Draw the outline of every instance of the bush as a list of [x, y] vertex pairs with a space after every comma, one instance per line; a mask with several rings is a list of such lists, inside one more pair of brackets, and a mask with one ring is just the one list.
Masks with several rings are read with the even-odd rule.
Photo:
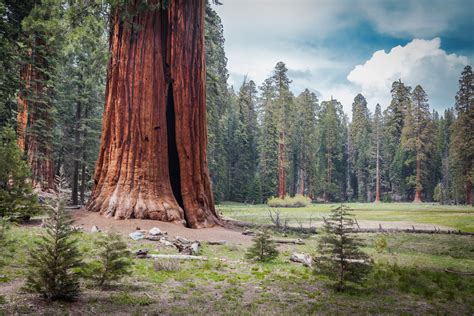
[[319, 241], [319, 255], [316, 259], [316, 272], [324, 274], [337, 282], [337, 291], [344, 291], [346, 281], [360, 282], [367, 276], [371, 269], [372, 263], [371, 259], [360, 250], [364, 245], [359, 237], [351, 233], [354, 222], [350, 213], [351, 209], [343, 205], [331, 210], [331, 215], [324, 220], [323, 234]]
[[124, 276], [129, 274], [129, 268], [132, 263], [130, 256], [130, 252], [127, 248], [127, 244], [122, 239], [120, 235], [113, 233], [109, 233], [100, 237], [95, 243], [95, 248], [97, 249], [96, 260], [89, 263], [84, 267], [83, 272], [84, 276], [93, 280], [97, 283], [97, 285], [102, 287], [106, 285], [111, 281], [118, 280]]
[[4, 127], [0, 132], [0, 217], [9, 216], [12, 220], [21, 219], [27, 219], [39, 213], [41, 209], [39, 205], [37, 197], [33, 193], [31, 185], [29, 181], [30, 171], [26, 161], [21, 160], [21, 152], [16, 143], [16, 132], [10, 127]]
[[273, 197], [268, 199], [267, 204], [268, 206], [273, 207], [303, 207], [307, 206], [311, 204], [311, 199], [302, 195], [295, 195], [294, 197], [286, 196], [283, 200], [278, 197]]
[[[30, 251], [30, 257], [28, 261], [28, 267], [26, 287], [29, 291], [41, 294], [48, 300], [58, 300], [71, 301], [77, 298], [80, 292], [79, 277], [78, 270], [82, 264], [79, 251], [77, 245], [77, 240], [73, 238], [72, 224], [73, 222], [64, 210], [62, 199], [59, 195], [57, 207], [49, 209], [49, 218], [46, 224], [46, 233], [39, 240], [35, 242], [36, 247]], [[61, 186], [58, 186], [60, 194], [61, 194]], [[59, 183], [64, 182], [60, 178]]]
[[248, 259], [263, 262], [267, 262], [272, 260], [276, 258], [279, 253], [274, 242], [271, 240], [271, 236], [269, 234], [265, 229], [261, 231], [257, 232], [256, 236], [253, 239], [253, 245], [247, 250], [246, 257]]

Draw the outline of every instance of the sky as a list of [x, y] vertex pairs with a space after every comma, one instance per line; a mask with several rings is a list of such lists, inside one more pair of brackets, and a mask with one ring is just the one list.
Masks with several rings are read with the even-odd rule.
[[458, 80], [465, 65], [474, 65], [474, 0], [264, 0], [219, 0], [224, 4], [213, 6], [221, 17], [224, 28], [225, 49], [228, 60], [229, 82], [237, 90], [246, 76], [260, 86], [265, 78], [269, 77], [276, 63], [282, 60], [287, 65], [289, 78], [293, 80], [291, 88], [296, 96], [306, 88], [316, 93], [320, 100], [337, 99], [343, 104], [345, 112], [350, 115], [353, 99], [360, 92], [367, 98], [369, 108], [373, 111], [378, 102], [385, 109], [391, 101], [390, 89], [392, 82], [399, 79], [413, 88], [419, 83], [428, 94], [430, 106], [439, 111], [454, 105], [454, 97], [458, 89]]

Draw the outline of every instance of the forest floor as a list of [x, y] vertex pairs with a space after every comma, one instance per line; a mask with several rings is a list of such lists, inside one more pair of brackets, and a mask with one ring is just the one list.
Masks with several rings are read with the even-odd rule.
[[[340, 293], [333, 290], [332, 282], [325, 277], [314, 273], [312, 269], [288, 260], [292, 253], [317, 254], [318, 235], [290, 233], [292, 238], [298, 237], [304, 239], [305, 245], [282, 244], [278, 246], [280, 254], [274, 262], [262, 264], [246, 260], [244, 255], [252, 237], [242, 235], [240, 231], [221, 228], [191, 230], [178, 225], [142, 220], [119, 221], [102, 219], [97, 214], [74, 211], [77, 225], [84, 224], [84, 232], [75, 234], [86, 261], [91, 260], [94, 249], [93, 242], [100, 233], [91, 233], [89, 225], [95, 225], [104, 230], [113, 230], [122, 232], [131, 250], [150, 249], [150, 253], [177, 254], [175, 247], [167, 247], [158, 242], [145, 240], [134, 241], [127, 236], [138, 227], [145, 230], [155, 226], [167, 232], [170, 238], [179, 236], [203, 241], [200, 255], [208, 257], [208, 261], [156, 261], [152, 259], [135, 259], [131, 275], [106, 290], [99, 290], [87, 281], [83, 281], [83, 292], [77, 303], [47, 303], [36, 295], [27, 293], [22, 288], [25, 278], [28, 253], [42, 232], [38, 221], [34, 224], [12, 227], [11, 235], [15, 240], [9, 256], [4, 256], [5, 265], [0, 271], [0, 315], [20, 314], [75, 315], [152, 315], [156, 314], [175, 315], [283, 315], [332, 314], [435, 314], [474, 315], [474, 237], [442, 234], [373, 233], [360, 235], [366, 243], [364, 250], [374, 259], [375, 267], [362, 285], [351, 285], [346, 292]], [[238, 215], [237, 210], [248, 216], [248, 206], [231, 204], [232, 212], [219, 206], [225, 216]], [[456, 214], [464, 211], [469, 215], [464, 215], [467, 227], [472, 227], [473, 210], [469, 208], [453, 210]], [[267, 212], [262, 205], [262, 210], [255, 211], [257, 222], [267, 222]], [[376, 251], [375, 243], [381, 239], [386, 239], [387, 248], [380, 252]], [[226, 245], [210, 245], [205, 241], [228, 240]], [[418, 220], [412, 220], [405, 216], [399, 220], [419, 223], [421, 214], [414, 216]], [[317, 211], [323, 213], [328, 212], [317, 204]], [[310, 210], [299, 210], [305, 217]], [[281, 233], [273, 232], [279, 239], [283, 237]], [[361, 218], [368, 211], [360, 210]], [[445, 227], [459, 228], [454, 224]]]

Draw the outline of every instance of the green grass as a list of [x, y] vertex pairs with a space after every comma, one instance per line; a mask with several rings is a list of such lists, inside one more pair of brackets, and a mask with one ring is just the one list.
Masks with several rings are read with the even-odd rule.
[[[377, 204], [369, 203], [347, 203], [347, 205], [353, 209], [358, 220], [369, 220], [381, 222], [386, 222], [401, 221], [442, 226], [467, 232], [474, 232], [474, 207], [468, 206], [461, 206], [441, 205], [433, 203], [423, 203], [419, 204], [411, 203], [381, 203]], [[218, 209], [227, 217], [243, 221], [260, 224], [270, 224], [270, 219], [268, 213], [269, 207], [266, 205], [253, 205], [234, 203], [223, 203], [218, 205]], [[282, 218], [287, 217], [292, 225], [297, 225], [297, 220], [304, 222], [307, 226], [311, 217], [314, 224], [317, 221], [321, 221], [323, 216], [329, 214], [330, 210], [338, 206], [340, 204], [312, 204], [308, 206], [296, 208], [279, 208]]]

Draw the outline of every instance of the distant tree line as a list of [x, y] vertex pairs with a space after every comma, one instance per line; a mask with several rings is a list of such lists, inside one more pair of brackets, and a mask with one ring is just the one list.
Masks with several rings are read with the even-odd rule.
[[250, 203], [264, 203], [269, 197], [302, 194], [316, 201], [358, 201], [362, 202], [385, 201], [438, 201], [444, 203], [461, 203], [472, 204], [472, 188], [474, 145], [474, 86], [472, 68], [466, 65], [459, 80], [459, 90], [454, 99], [454, 108], [450, 107], [442, 114], [430, 109], [428, 96], [420, 84], [413, 88], [399, 80], [392, 83], [392, 100], [384, 111], [379, 103], [372, 114], [362, 93], [355, 96], [352, 106], [352, 120], [344, 113], [341, 103], [334, 99], [322, 101], [307, 88], [296, 97], [290, 89], [291, 82], [284, 62], [277, 63], [272, 73], [260, 86], [246, 76], [238, 91], [228, 85], [222, 23], [216, 13], [208, 6], [207, 23], [208, 119], [209, 145], [208, 159], [215, 197], [218, 201], [229, 200]]
[[[321, 101], [309, 88], [296, 96], [292, 92], [288, 70], [283, 62], [277, 63], [272, 73], [260, 86], [246, 77], [237, 91], [228, 85], [227, 61], [224, 50], [223, 26], [217, 13], [207, 3], [205, 16], [206, 32], [205, 36], [207, 79], [208, 162], [216, 201], [228, 200], [251, 203], [264, 203], [269, 197], [302, 194], [310, 197], [315, 201], [439, 201], [445, 203], [472, 203], [472, 188], [474, 144], [474, 95], [472, 68], [466, 65], [459, 81], [459, 90], [454, 100], [454, 107], [440, 114], [430, 109], [428, 96], [420, 85], [412, 89], [400, 80], [392, 84], [392, 101], [385, 110], [379, 105], [371, 112], [363, 95], [356, 95], [352, 106], [352, 120], [344, 113], [341, 103], [335, 99]], [[17, 141], [25, 161], [29, 163], [33, 185], [45, 189], [52, 189], [54, 176], [62, 168], [71, 188], [71, 203], [84, 203], [93, 184], [92, 179], [99, 146], [108, 53], [108, 14], [112, 1], [75, 1], [43, 0], [39, 1], [0, 1], [0, 82], [0, 127], [11, 126], [17, 131]]]

